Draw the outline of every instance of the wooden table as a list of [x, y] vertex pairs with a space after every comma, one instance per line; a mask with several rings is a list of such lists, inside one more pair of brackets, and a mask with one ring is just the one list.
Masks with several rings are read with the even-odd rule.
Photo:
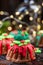
[[36, 61], [30, 62], [26, 64], [27, 63], [20, 63], [20, 64], [9, 62], [11, 61], [4, 60], [0, 60], [0, 65], [43, 65], [43, 62], [41, 61]]

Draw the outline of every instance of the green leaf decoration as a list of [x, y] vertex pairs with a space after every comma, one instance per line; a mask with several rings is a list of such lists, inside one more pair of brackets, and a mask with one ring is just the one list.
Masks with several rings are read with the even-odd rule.
[[23, 46], [22, 42], [21, 44], [20, 42], [19, 46]]
[[25, 43], [29, 43], [31, 41], [29, 40], [25, 40]]
[[0, 36], [0, 40], [4, 39], [6, 37], [2, 35]]
[[12, 35], [8, 35], [7, 38], [13, 38], [13, 36]]
[[13, 40], [14, 44], [18, 44], [18, 45], [22, 42], [18, 41], [14, 41]]
[[26, 35], [28, 35], [28, 33], [26, 32], [23, 33]]
[[40, 52], [42, 51], [38, 48], [35, 52], [38, 54], [42, 53]]

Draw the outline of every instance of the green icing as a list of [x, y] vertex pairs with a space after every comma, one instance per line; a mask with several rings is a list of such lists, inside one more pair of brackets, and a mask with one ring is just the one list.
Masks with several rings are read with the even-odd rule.
[[20, 30], [16, 31], [19, 33], [16, 34], [12, 32], [11, 31], [10, 35], [14, 36], [14, 39], [20, 41], [21, 40], [25, 40], [29, 38], [28, 36], [29, 36], [27, 32], [25, 32], [27, 31], [23, 32]]
[[23, 46], [22, 42], [21, 44], [20, 42], [19, 46]]
[[14, 41], [13, 40], [14, 44], [18, 44], [18, 45], [22, 42], [18, 41]]
[[16, 41], [18, 40], [14, 41], [13, 42], [13, 43], [19, 45], [19, 46], [26, 45], [31, 41], [29, 40], [25, 40], [24, 43], [21, 43], [21, 41]]
[[37, 54], [41, 53], [41, 50], [39, 48], [35, 51]]
[[15, 34], [11, 32], [9, 33], [11, 34], [8, 34], [13, 36], [13, 39]]
[[29, 43], [31, 41], [29, 40], [25, 40], [25, 43]]
[[26, 32], [23, 33], [28, 36], [29, 34]]
[[[19, 31], [18, 29], [17, 34], [12, 32], [11, 31], [9, 35], [12, 35], [14, 38], [13, 44], [17, 44], [19, 46], [25, 45], [29, 43], [30, 42], [29, 38], [29, 34], [25, 31], [24, 32], [20, 30]], [[21, 40], [24, 40], [24, 43], [21, 42]]]
[[2, 35], [0, 36], [0, 40], [4, 39], [6, 37]]
[[13, 38], [13, 36], [12, 35], [8, 35], [8, 36], [5, 37], [7, 38]]

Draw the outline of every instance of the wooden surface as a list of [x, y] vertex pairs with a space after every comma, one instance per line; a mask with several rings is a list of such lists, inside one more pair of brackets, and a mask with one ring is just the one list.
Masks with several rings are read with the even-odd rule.
[[20, 64], [9, 62], [11, 61], [4, 60], [0, 60], [0, 65], [43, 65], [43, 62], [41, 61], [36, 61], [30, 62], [26, 64], [27, 63], [18, 63]]
[[[12, 63], [11, 61], [7, 61], [6, 58], [6, 56], [5, 55], [1, 56], [0, 57], [0, 65], [43, 65], [43, 52], [41, 54], [37, 54], [36, 56], [36, 60], [31, 62], [23, 63]], [[43, 51], [43, 49], [41, 50]]]

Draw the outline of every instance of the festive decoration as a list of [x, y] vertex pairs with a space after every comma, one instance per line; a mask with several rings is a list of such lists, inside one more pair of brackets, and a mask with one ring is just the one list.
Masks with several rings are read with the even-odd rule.
[[2, 33], [4, 34], [0, 35], [0, 55], [7, 54], [7, 51], [11, 48], [10, 44], [14, 41], [13, 36], [6, 34], [8, 33]]
[[[21, 30], [15, 30], [10, 33], [10, 35], [12, 35], [13, 36], [14, 35], [14, 40], [13, 43], [10, 44], [11, 48], [9, 49], [6, 57], [7, 60], [11, 60], [11, 61], [16, 62], [18, 63], [18, 61], [21, 63], [21, 62], [26, 62], [29, 61], [29, 59], [34, 60], [37, 58], [35, 57], [34, 46], [32, 44], [30, 44], [30, 39], [29, 39], [29, 36], [28, 33], [26, 31], [21, 31]], [[16, 54], [18, 54], [16, 55]], [[26, 60], [28, 60], [26, 61]], [[22, 61], [20, 62], [20, 61]], [[24, 59], [25, 59], [25, 60]]]

